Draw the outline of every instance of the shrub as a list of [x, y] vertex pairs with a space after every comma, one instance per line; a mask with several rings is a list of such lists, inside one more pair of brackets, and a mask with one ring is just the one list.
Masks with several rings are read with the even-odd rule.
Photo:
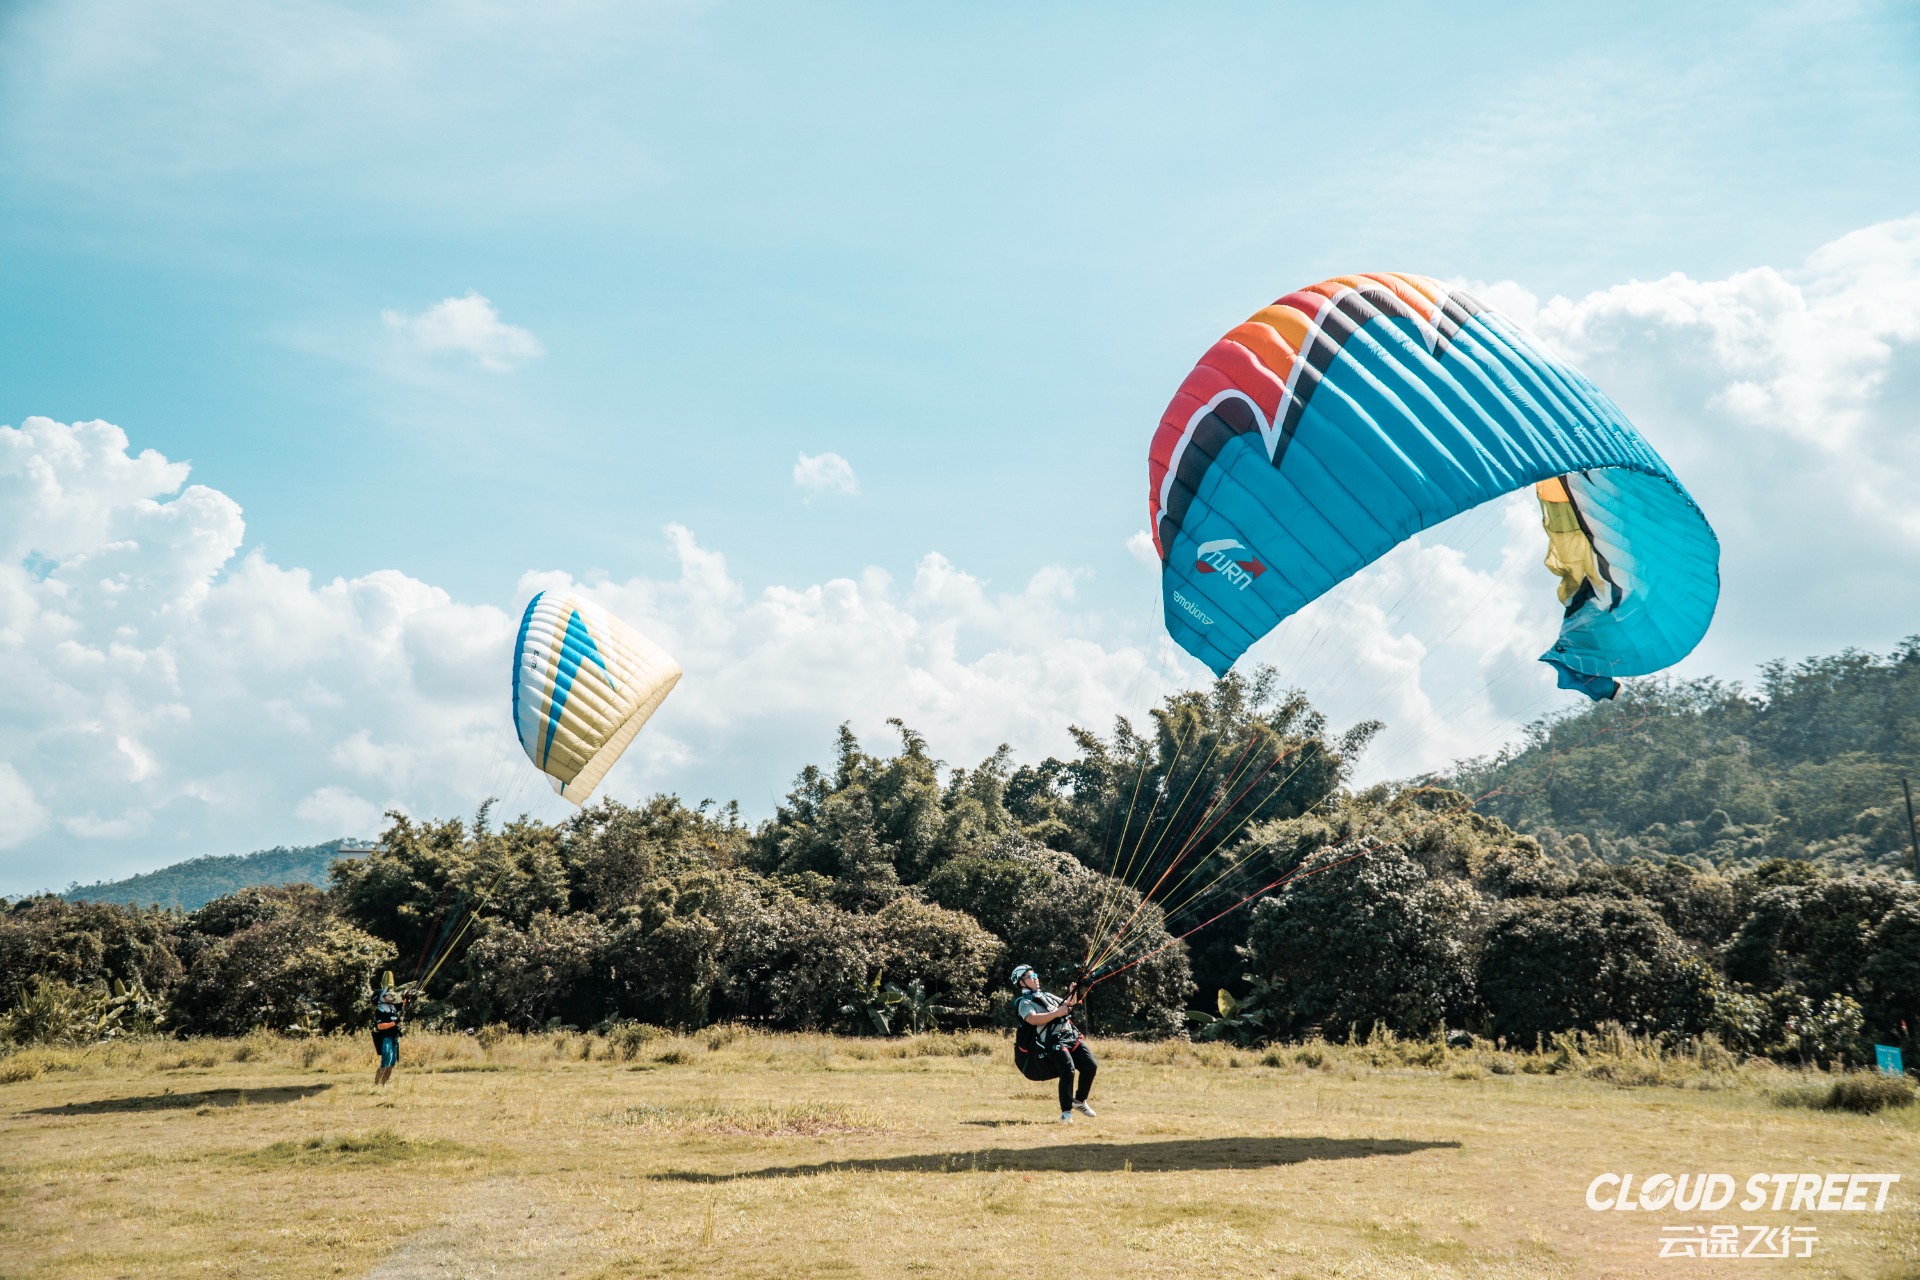
[[1869, 1114], [1886, 1108], [1912, 1105], [1916, 1096], [1914, 1085], [1908, 1077], [1873, 1071], [1848, 1072], [1832, 1083], [1823, 1105], [1827, 1109]]
[[1771, 1100], [1778, 1106], [1871, 1114], [1887, 1108], [1911, 1105], [1916, 1099], [1915, 1087], [1909, 1077], [1872, 1071], [1851, 1071], [1823, 1084], [1818, 1074], [1770, 1092]]
[[120, 1015], [111, 997], [105, 990], [80, 988], [58, 979], [36, 978], [16, 1006], [0, 1017], [0, 1043], [23, 1047], [47, 1045], [72, 1046], [93, 1043], [109, 1037]]
[[1776, 992], [1772, 1000], [1774, 1012], [1779, 1019], [1780, 1040], [1768, 1048], [1776, 1056], [1797, 1055], [1803, 1062], [1814, 1062], [1824, 1066], [1838, 1066], [1861, 1061], [1867, 1054], [1867, 1043], [1862, 1033], [1864, 1020], [1861, 1005], [1847, 996], [1832, 996], [1816, 1004], [1810, 997], [1790, 992]]

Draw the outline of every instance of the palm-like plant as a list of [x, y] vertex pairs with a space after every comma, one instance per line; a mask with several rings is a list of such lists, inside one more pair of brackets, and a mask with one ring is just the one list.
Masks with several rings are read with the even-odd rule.
[[1229, 1040], [1234, 1044], [1244, 1046], [1257, 1043], [1267, 1035], [1267, 1015], [1256, 1007], [1261, 998], [1269, 993], [1266, 983], [1256, 982], [1252, 993], [1244, 1000], [1239, 1000], [1223, 988], [1217, 991], [1216, 1005], [1219, 1016], [1189, 1010], [1185, 1017], [1196, 1026], [1197, 1038], [1205, 1040]]
[[83, 1045], [107, 1041], [130, 1031], [153, 1031], [165, 1020], [158, 1006], [137, 982], [131, 987], [117, 978], [107, 985], [79, 986], [41, 976], [12, 1010], [0, 1015], [0, 1042], [28, 1045], [40, 1044]]
[[963, 1011], [955, 1007], [934, 1003], [926, 991], [922, 980], [915, 978], [903, 991], [903, 1010], [907, 1018], [907, 1029], [914, 1034], [939, 1030], [938, 1017], [952, 1015]]
[[863, 1020], [870, 1024], [878, 1035], [885, 1036], [892, 1034], [892, 1022], [895, 1008], [909, 1002], [909, 997], [895, 985], [884, 983], [884, 970], [877, 972], [856, 1000], [841, 1007], [842, 1015], [853, 1018], [857, 1024]]

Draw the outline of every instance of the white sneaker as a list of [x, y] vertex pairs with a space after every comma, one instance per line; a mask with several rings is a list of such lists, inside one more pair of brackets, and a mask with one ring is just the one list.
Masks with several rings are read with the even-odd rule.
[[1074, 1122], [1074, 1116], [1072, 1110], [1061, 1112], [1060, 1122], [1069, 1124]]
[[1093, 1110], [1086, 1100], [1079, 1100], [1072, 1103], [1072, 1109], [1090, 1118], [1095, 1117], [1097, 1113]]

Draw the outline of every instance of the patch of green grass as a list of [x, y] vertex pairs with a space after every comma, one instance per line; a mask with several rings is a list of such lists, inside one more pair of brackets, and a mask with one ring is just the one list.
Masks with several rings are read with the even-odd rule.
[[1913, 1082], [1904, 1075], [1894, 1075], [1873, 1071], [1857, 1071], [1844, 1074], [1825, 1084], [1812, 1082], [1802, 1083], [1774, 1092], [1771, 1097], [1780, 1106], [1871, 1114], [1888, 1108], [1910, 1106], [1917, 1100]]
[[382, 1128], [364, 1134], [314, 1137], [299, 1141], [281, 1141], [239, 1156], [241, 1162], [262, 1165], [383, 1165], [405, 1161], [438, 1160], [479, 1154], [471, 1148], [451, 1141], [411, 1139], [390, 1128]]
[[835, 1134], [876, 1133], [888, 1131], [875, 1112], [838, 1103], [814, 1102], [734, 1106], [713, 1102], [665, 1105], [645, 1103], [630, 1107], [610, 1117], [614, 1125], [657, 1131], [764, 1137], [777, 1136], [819, 1136]]
[[1827, 1107], [1869, 1114], [1890, 1107], [1911, 1106], [1917, 1098], [1913, 1082], [1906, 1075], [1894, 1075], [1873, 1071], [1852, 1072], [1833, 1083]]

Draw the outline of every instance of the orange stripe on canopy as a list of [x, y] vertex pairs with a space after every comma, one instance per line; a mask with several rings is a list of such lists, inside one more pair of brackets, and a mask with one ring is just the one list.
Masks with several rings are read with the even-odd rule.
[[1265, 324], [1250, 321], [1238, 326], [1227, 334], [1226, 338], [1247, 348], [1282, 383], [1286, 383], [1295, 359], [1295, 351], [1275, 329]]
[[1541, 501], [1560, 503], [1570, 503], [1571, 498], [1561, 478], [1553, 477], [1536, 483], [1535, 487], [1537, 495]]
[[1257, 323], [1272, 329], [1285, 344], [1296, 354], [1303, 348], [1312, 329], [1313, 323], [1311, 316], [1297, 308], [1283, 303], [1277, 303], [1255, 313], [1247, 323]]
[[1389, 289], [1417, 315], [1430, 324], [1434, 321], [1437, 309], [1433, 298], [1419, 289], [1407, 278], [1396, 273], [1368, 274], [1362, 278], [1377, 286], [1383, 286]]

